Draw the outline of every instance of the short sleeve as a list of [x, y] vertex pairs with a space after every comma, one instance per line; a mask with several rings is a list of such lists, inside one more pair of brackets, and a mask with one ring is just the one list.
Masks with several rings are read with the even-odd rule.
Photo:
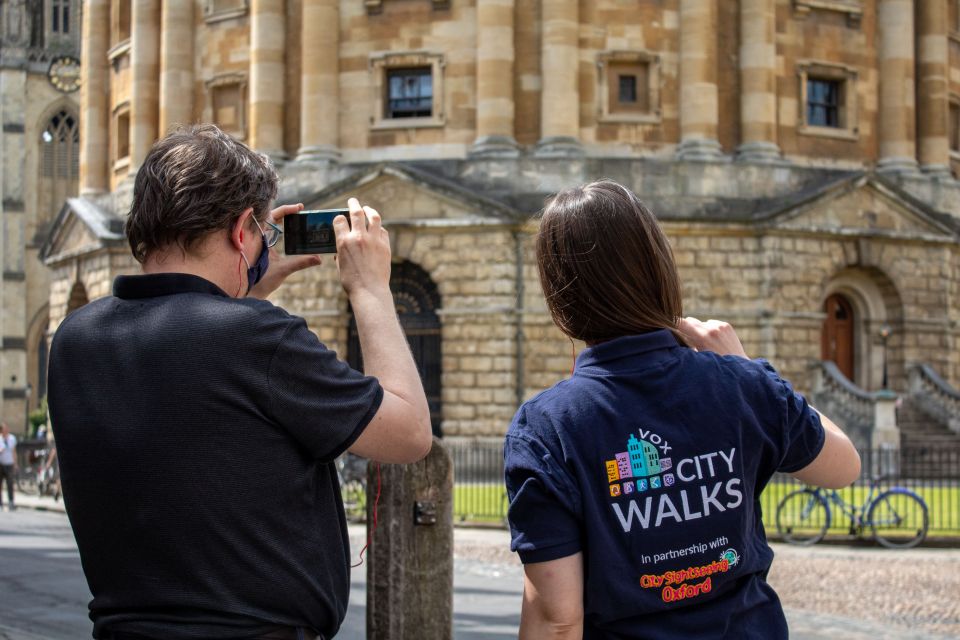
[[382, 402], [383, 390], [377, 379], [359, 373], [338, 359], [333, 351], [327, 349], [307, 327], [303, 319], [295, 318], [284, 333], [271, 361], [268, 377], [271, 416], [320, 461], [330, 461], [344, 452], [359, 436], [372, 419]]
[[770, 379], [778, 396], [778, 404], [782, 409], [783, 421], [781, 438], [780, 459], [777, 470], [786, 473], [790, 473], [801, 470], [813, 461], [824, 447], [825, 433], [818, 413], [811, 407], [803, 396], [795, 391], [789, 382], [781, 378], [774, 368], [767, 361], [760, 361]]
[[[543, 562], [562, 558], [576, 553], [582, 549], [579, 501], [579, 491], [560, 461], [540, 442], [523, 437], [507, 435], [504, 452], [506, 486], [509, 499], [508, 519], [512, 536], [511, 549], [517, 553], [523, 563]], [[519, 414], [515, 421], [523, 417]]]

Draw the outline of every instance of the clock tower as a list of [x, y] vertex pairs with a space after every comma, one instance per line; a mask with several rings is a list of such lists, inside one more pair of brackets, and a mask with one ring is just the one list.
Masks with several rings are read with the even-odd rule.
[[0, 149], [5, 159], [0, 185], [0, 223], [4, 241], [0, 243], [0, 294], [4, 312], [0, 316], [0, 414], [17, 435], [31, 432], [28, 414], [38, 408], [45, 393], [49, 273], [38, 259], [38, 249], [66, 198], [77, 195], [79, 166], [79, 92], [81, 0], [6, 0], [0, 4]]

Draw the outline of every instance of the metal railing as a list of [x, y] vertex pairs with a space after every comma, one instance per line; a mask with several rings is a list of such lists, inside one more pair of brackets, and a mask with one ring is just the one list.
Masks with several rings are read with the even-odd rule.
[[[929, 510], [930, 537], [954, 538], [960, 543], [960, 449], [936, 449], [919, 447], [908, 449], [861, 449], [862, 475], [853, 485], [838, 492], [845, 502], [859, 506], [863, 504], [873, 478], [883, 476], [879, 489], [899, 486], [911, 489], [923, 498]], [[445, 439], [454, 461], [454, 521], [467, 522], [506, 523], [508, 504], [503, 478], [503, 439], [451, 439]], [[803, 486], [801, 482], [788, 475], [776, 473], [759, 498], [767, 534], [773, 536], [776, 532], [776, 509], [782, 499], [791, 492]], [[851, 522], [837, 513], [833, 519], [830, 531], [834, 533], [847, 533]]]

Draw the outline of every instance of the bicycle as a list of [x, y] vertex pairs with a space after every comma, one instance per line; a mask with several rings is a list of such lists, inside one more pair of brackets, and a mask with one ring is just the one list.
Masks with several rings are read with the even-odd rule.
[[881, 491], [879, 486], [883, 477], [873, 477], [862, 506], [845, 502], [836, 490], [808, 487], [789, 493], [778, 505], [776, 513], [777, 532], [789, 543], [801, 545], [812, 545], [822, 540], [830, 527], [832, 518], [831, 503], [850, 519], [850, 535], [861, 536], [868, 526], [875, 540], [884, 547], [901, 549], [914, 547], [922, 542], [927, 533], [929, 525], [928, 507], [922, 498], [911, 490], [901, 487], [894, 487]]
[[353, 522], [361, 522], [366, 520], [366, 495], [367, 461], [347, 452], [336, 461], [337, 474], [340, 485], [344, 511], [348, 521]]

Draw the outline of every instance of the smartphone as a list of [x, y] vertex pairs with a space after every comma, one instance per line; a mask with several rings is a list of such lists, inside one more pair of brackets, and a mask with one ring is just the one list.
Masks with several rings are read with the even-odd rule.
[[284, 247], [286, 255], [329, 253], [336, 253], [336, 240], [333, 225], [333, 219], [339, 215], [344, 215], [350, 224], [349, 208], [316, 210], [305, 210], [295, 214], [290, 214], [284, 217]]

